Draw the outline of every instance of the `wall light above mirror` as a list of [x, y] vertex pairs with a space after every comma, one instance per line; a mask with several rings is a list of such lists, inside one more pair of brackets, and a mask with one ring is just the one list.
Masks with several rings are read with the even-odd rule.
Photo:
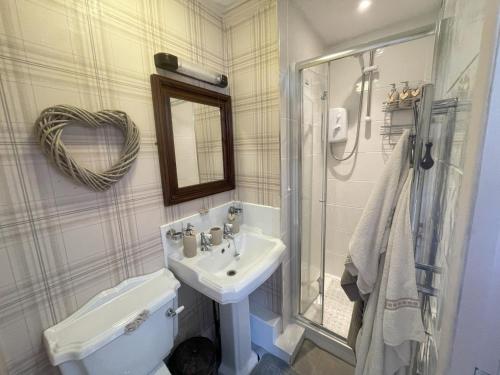
[[178, 81], [159, 75], [152, 75], [151, 80], [156, 127], [164, 201], [165, 206], [175, 204], [225, 191], [235, 189], [233, 138], [232, 126], [231, 97], [223, 94]]

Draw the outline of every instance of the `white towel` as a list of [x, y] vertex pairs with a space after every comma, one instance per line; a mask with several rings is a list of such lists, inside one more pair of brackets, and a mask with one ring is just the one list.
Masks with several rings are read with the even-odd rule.
[[381, 175], [373, 189], [350, 241], [348, 255], [345, 264], [346, 269], [354, 276], [358, 276], [357, 285], [361, 294], [370, 294], [373, 290], [376, 282], [380, 255], [384, 252], [387, 244], [387, 235], [397, 198], [408, 173], [408, 139], [409, 131], [405, 130], [384, 168]]
[[[411, 229], [410, 210], [412, 179], [414, 174], [410, 173], [404, 186], [398, 201], [392, 222], [385, 259], [384, 272], [387, 276], [387, 280], [383, 322], [384, 344], [396, 348], [406, 344], [410, 341], [423, 341], [425, 336], [416, 281], [413, 234]], [[405, 357], [404, 362], [409, 364], [409, 358]]]
[[[367, 215], [363, 214], [364, 222], [357, 227], [349, 250], [353, 263], [347, 263], [346, 267], [357, 270], [358, 280], [363, 280], [361, 285], [372, 292], [369, 296], [363, 320], [363, 325], [358, 337], [356, 348], [357, 358], [355, 375], [391, 375], [404, 373], [410, 362], [413, 342], [421, 341], [425, 338], [416, 284], [413, 244], [410, 217], [410, 204], [412, 180], [412, 173], [408, 173], [407, 150], [408, 133], [405, 133], [394, 150], [395, 154], [388, 163], [389, 168], [383, 174], [369, 200]], [[362, 242], [363, 238], [375, 241], [372, 246]], [[373, 212], [376, 206], [380, 208], [380, 216]], [[373, 202], [382, 199], [388, 200], [384, 202]], [[379, 186], [386, 185], [386, 191]], [[375, 263], [369, 265], [370, 260]]]
[[388, 240], [387, 250], [381, 257], [379, 272], [373, 293], [369, 297], [364, 316], [362, 329], [359, 334], [356, 348], [357, 359], [355, 375], [390, 375], [406, 373], [407, 367], [410, 363], [413, 343], [423, 341], [425, 337], [416, 285], [412, 235], [410, 223], [410, 201], [412, 176], [410, 173], [402, 191], [395, 212]]

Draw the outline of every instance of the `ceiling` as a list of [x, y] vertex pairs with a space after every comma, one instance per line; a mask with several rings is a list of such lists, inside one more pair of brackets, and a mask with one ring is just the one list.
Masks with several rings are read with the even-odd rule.
[[[227, 11], [237, 5], [246, 1], [248, 0], [203, 0], [204, 4], [215, 10], [217, 13], [221, 13], [221, 14]], [[249, 0], [252, 1], [254, 0]]]
[[227, 8], [231, 7], [236, 4], [243, 1], [239, 0], [210, 0], [214, 3], [218, 5], [223, 8]]
[[[437, 15], [441, 5], [441, 0], [372, 0], [371, 6], [362, 12], [358, 11], [359, 0], [290, 0], [303, 14], [306, 20], [321, 39], [326, 48], [346, 40], [377, 30], [387, 28], [394, 24], [399, 24], [412, 21], [416, 18], [433, 15]], [[230, 2], [233, 0], [217, 0]]]

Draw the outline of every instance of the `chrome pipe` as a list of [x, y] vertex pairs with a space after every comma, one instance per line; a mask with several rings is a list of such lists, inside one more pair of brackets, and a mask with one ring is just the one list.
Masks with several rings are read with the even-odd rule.
[[[369, 53], [369, 67], [371, 68], [369, 72], [368, 81], [367, 103], [366, 110], [366, 115], [365, 120], [366, 122], [370, 121], [371, 123], [371, 111], [372, 97], [373, 75], [374, 70], [376, 70], [376, 67], [374, 67], [375, 51], [373, 48]], [[365, 72], [362, 73], [365, 74]]]
[[317, 57], [299, 62], [296, 66], [298, 70], [301, 70], [332, 61], [342, 58], [366, 52], [372, 50], [411, 41], [433, 35], [435, 34], [435, 24], [425, 26], [415, 29], [376, 40], [370, 43], [365, 43], [354, 46], [352, 48], [342, 49], [323, 56]]
[[412, 219], [414, 236], [415, 256], [417, 251], [420, 226], [419, 227], [420, 220], [425, 171], [420, 168], [420, 162], [422, 155], [422, 149], [424, 138], [428, 139], [430, 125], [432, 114], [432, 108], [434, 96], [434, 84], [427, 84], [422, 87], [421, 101], [420, 99], [421, 104], [418, 122], [416, 125], [416, 138], [414, 154], [414, 166], [413, 171], [414, 175], [413, 179], [412, 196], [413, 209], [412, 210]]
[[325, 286], [324, 279], [325, 281], [326, 259], [326, 215], [328, 172], [328, 156], [329, 144], [328, 140], [329, 118], [329, 107], [330, 75], [331, 66], [329, 61], [327, 68], [327, 87], [321, 99], [323, 102], [322, 126], [323, 164], [322, 185], [321, 202], [321, 239], [320, 243], [321, 259], [321, 276], [320, 294], [322, 299], [321, 308], [321, 324], [323, 324], [324, 316], [324, 296]]

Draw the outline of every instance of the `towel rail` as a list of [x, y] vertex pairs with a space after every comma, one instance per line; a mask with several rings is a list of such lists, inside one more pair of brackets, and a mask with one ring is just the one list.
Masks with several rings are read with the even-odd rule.
[[471, 100], [460, 100], [456, 97], [454, 98], [442, 99], [434, 101], [432, 107], [432, 115], [441, 114], [448, 114], [448, 109], [453, 108], [457, 111], [469, 111], [471, 107]]
[[415, 264], [415, 268], [426, 271], [432, 272], [436, 274], [440, 274], [442, 273], [442, 269], [441, 267], [428, 264], [420, 263], [416, 262]]
[[421, 285], [422, 284], [417, 284], [417, 291], [425, 295], [430, 296], [437, 297], [439, 294], [439, 290], [435, 288], [427, 286]]

